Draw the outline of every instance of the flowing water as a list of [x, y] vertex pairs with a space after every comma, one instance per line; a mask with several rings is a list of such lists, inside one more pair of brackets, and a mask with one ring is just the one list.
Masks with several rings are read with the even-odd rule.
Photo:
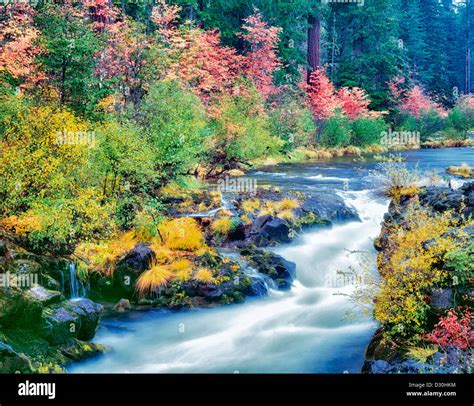
[[[346, 203], [357, 210], [361, 220], [337, 225], [330, 229], [315, 229], [307, 231], [290, 244], [277, 247], [274, 251], [297, 264], [297, 278], [289, 292], [279, 292], [271, 289], [268, 297], [249, 299], [245, 304], [209, 309], [196, 309], [179, 312], [159, 310], [131, 313], [103, 321], [95, 340], [111, 347], [111, 351], [103, 356], [72, 365], [68, 372], [160, 372], [164, 373], [201, 372], [248, 373], [252, 372], [353, 373], [359, 372], [363, 364], [365, 348], [378, 325], [368, 316], [363, 314], [347, 317], [354, 307], [347, 295], [354, 289], [353, 278], [343, 279], [338, 271], [361, 268], [365, 274], [375, 273], [375, 253], [372, 241], [378, 234], [388, 202], [377, 198], [371, 193], [370, 172], [377, 166], [373, 159], [359, 162], [346, 157], [321, 163], [283, 165], [249, 173], [261, 184], [272, 184], [285, 188], [334, 192], [343, 197]], [[404, 153], [410, 166], [417, 165], [419, 169], [441, 171], [447, 166], [467, 162], [474, 166], [472, 149], [463, 148], [452, 150], [424, 150]]]

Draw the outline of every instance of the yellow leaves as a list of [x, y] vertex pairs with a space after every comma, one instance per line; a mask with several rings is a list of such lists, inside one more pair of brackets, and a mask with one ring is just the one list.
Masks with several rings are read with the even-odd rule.
[[29, 233], [33, 231], [37, 231], [41, 229], [40, 217], [30, 211], [20, 216], [14, 215], [0, 220], [0, 227], [5, 229], [7, 231], [12, 232], [20, 236], [24, 236]]
[[131, 250], [139, 241], [134, 231], [128, 231], [130, 232], [120, 233], [115, 238], [97, 244], [91, 243], [82, 243], [77, 246], [75, 252], [76, 256], [85, 260], [89, 263], [89, 267], [93, 270], [111, 276], [114, 272], [117, 259]]
[[410, 356], [421, 362], [426, 362], [428, 358], [436, 353], [437, 353], [439, 347], [437, 346], [434, 346], [430, 347], [413, 347], [409, 348], [408, 353]]
[[407, 208], [404, 218], [403, 226], [397, 225], [387, 230], [389, 245], [385, 251], [379, 255], [378, 260], [379, 270], [384, 278], [381, 289], [376, 298], [374, 311], [377, 319], [383, 323], [402, 326], [417, 330], [421, 328], [424, 321], [427, 305], [425, 296], [431, 287], [442, 282], [447, 277], [447, 272], [437, 265], [440, 258], [447, 252], [455, 248], [464, 237], [461, 232], [452, 231], [456, 225], [456, 219], [452, 212], [446, 212], [439, 214], [435, 214], [415, 204]]

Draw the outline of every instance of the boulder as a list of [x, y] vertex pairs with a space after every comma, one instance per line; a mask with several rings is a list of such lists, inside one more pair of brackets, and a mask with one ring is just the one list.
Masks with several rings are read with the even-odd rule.
[[228, 234], [228, 239], [231, 241], [240, 241], [245, 240], [246, 236], [245, 227], [243, 223], [239, 222], [237, 226], [231, 230]]
[[135, 283], [138, 278], [145, 270], [149, 269], [152, 263], [155, 258], [155, 254], [147, 244], [139, 243], [117, 263], [115, 272], [114, 273], [114, 277], [123, 290], [130, 295], [133, 295], [135, 287]]
[[430, 305], [435, 309], [440, 311], [449, 309], [453, 307], [454, 303], [454, 294], [453, 290], [448, 288], [443, 289], [433, 289], [431, 296]]
[[46, 308], [43, 313], [43, 318], [44, 322], [42, 336], [53, 345], [59, 345], [67, 342], [74, 338], [81, 340], [89, 340], [93, 338], [97, 330], [103, 309], [102, 305], [95, 303], [88, 299], [82, 299], [78, 300], [71, 300]]
[[278, 288], [282, 290], [286, 290], [290, 289], [292, 283], [296, 276], [296, 264], [287, 260], [280, 256], [271, 252], [257, 249], [245, 249], [241, 251], [241, 255], [246, 258], [251, 266], [261, 273], [268, 276], [276, 282]]
[[28, 290], [25, 295], [29, 296], [32, 300], [38, 301], [43, 306], [48, 306], [48, 305], [61, 302], [64, 299], [61, 292], [57, 291], [49, 290], [41, 286], [37, 286]]
[[360, 221], [359, 215], [355, 209], [347, 206], [342, 197], [333, 193], [321, 192], [311, 192], [307, 199], [305, 199], [301, 206], [301, 209], [306, 212], [314, 213], [318, 218], [333, 221]]
[[265, 215], [257, 218], [253, 224], [251, 232], [255, 238], [255, 242], [260, 246], [266, 245], [270, 242], [279, 243], [289, 243], [293, 239], [291, 230], [287, 223], [283, 220], [269, 215]]
[[5, 373], [9, 374], [18, 373], [31, 373], [32, 367], [30, 360], [23, 354], [18, 353], [10, 346], [0, 341], [0, 373]]
[[251, 283], [249, 287], [244, 291], [245, 294], [249, 296], [264, 296], [268, 294], [268, 290], [267, 286], [262, 278], [256, 277], [251, 277]]
[[127, 311], [131, 310], [131, 305], [129, 300], [127, 299], [121, 298], [118, 303], [114, 306], [114, 310], [120, 313], [123, 313]]

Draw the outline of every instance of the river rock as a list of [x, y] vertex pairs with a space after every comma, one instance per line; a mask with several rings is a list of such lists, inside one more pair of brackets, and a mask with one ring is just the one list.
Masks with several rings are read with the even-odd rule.
[[32, 299], [40, 302], [42, 306], [48, 306], [48, 305], [61, 302], [63, 299], [62, 293], [58, 291], [48, 290], [41, 286], [37, 286], [30, 289], [25, 294]]
[[265, 296], [268, 294], [268, 290], [267, 286], [264, 281], [264, 280], [258, 277], [251, 277], [251, 283], [249, 287], [244, 291], [245, 294], [249, 296]]
[[280, 256], [271, 252], [257, 249], [245, 249], [241, 251], [241, 255], [247, 259], [248, 259], [250, 265], [255, 268], [259, 272], [268, 276], [276, 282], [278, 288], [282, 290], [286, 290], [290, 289], [292, 283], [296, 276], [296, 264], [287, 260]]
[[311, 192], [301, 205], [302, 210], [313, 213], [320, 219], [327, 219], [331, 221], [360, 221], [359, 215], [355, 209], [347, 206], [342, 197], [333, 193], [319, 192]]
[[20, 354], [15, 351], [12, 347], [0, 341], [0, 373], [5, 373], [9, 374], [18, 373], [30, 373], [32, 370], [32, 366], [30, 361], [24, 354]]
[[257, 218], [253, 224], [251, 232], [253, 234], [255, 241], [258, 246], [264, 246], [269, 244], [267, 243], [288, 243], [292, 241], [291, 230], [287, 223], [283, 220], [269, 215], [265, 215]]
[[120, 313], [123, 313], [127, 311], [131, 310], [131, 304], [129, 300], [127, 299], [122, 298], [114, 307], [114, 310]]
[[430, 305], [435, 309], [440, 311], [449, 309], [453, 307], [454, 303], [454, 293], [452, 289], [447, 288], [441, 289], [433, 289], [431, 296]]
[[147, 244], [139, 243], [117, 263], [115, 272], [114, 273], [114, 277], [123, 290], [130, 295], [133, 295], [135, 287], [135, 283], [138, 278], [145, 270], [149, 269], [155, 257], [155, 255], [151, 248]]
[[81, 300], [67, 301], [57, 305], [53, 305], [43, 311], [44, 317], [43, 335], [52, 345], [57, 345], [65, 343], [74, 338], [81, 340], [89, 340], [93, 338], [98, 327], [103, 307], [102, 305], [95, 303], [88, 299], [79, 299]]

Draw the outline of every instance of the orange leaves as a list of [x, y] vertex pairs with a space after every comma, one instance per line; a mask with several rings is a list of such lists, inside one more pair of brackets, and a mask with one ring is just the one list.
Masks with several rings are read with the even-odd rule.
[[42, 49], [36, 44], [39, 34], [38, 30], [33, 26], [33, 19], [35, 11], [32, 7], [24, 3], [13, 3], [12, 5], [6, 6], [0, 6], [0, 8], [8, 17], [0, 23], [0, 42], [2, 46], [0, 50], [0, 72], [6, 72], [16, 79], [22, 79], [24, 87], [32, 87], [39, 80], [43, 77], [38, 68], [38, 66], [35, 62], [36, 56], [42, 52]]
[[250, 50], [246, 55], [244, 61], [244, 69], [247, 76], [253, 79], [258, 89], [265, 98], [277, 92], [273, 82], [273, 74], [282, 66], [280, 59], [277, 55], [277, 47], [279, 40], [279, 35], [282, 29], [277, 27], [270, 27], [263, 19], [263, 17], [256, 9], [254, 14], [245, 19], [243, 27], [245, 33], [240, 36], [250, 44]]

